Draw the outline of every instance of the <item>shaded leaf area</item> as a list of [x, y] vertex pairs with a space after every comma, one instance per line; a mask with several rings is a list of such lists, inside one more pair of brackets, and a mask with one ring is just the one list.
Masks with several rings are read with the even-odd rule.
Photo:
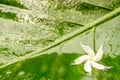
[[0, 3], [3, 4], [4, 4], [16, 7], [28, 9], [23, 5], [20, 4], [20, 2], [19, 4], [17, 0], [3, 0], [5, 1], [1, 0], [0, 1]]
[[54, 41], [58, 39], [62, 36], [71, 32], [72, 31], [76, 30], [76, 28], [80, 28], [80, 25], [79, 25], [72, 23], [58, 21], [57, 20], [55, 24], [53, 21], [49, 20], [44, 20], [45, 23], [42, 23], [38, 25], [37, 23], [37, 25], [27, 24], [20, 23], [13, 21], [4, 19], [0, 19], [0, 61], [1, 59], [0, 64], [1, 64], [9, 62], [12, 62], [10, 61], [15, 59], [14, 58], [21, 56], [22, 56], [31, 52], [35, 50], [37, 50], [47, 46], [54, 42]]
[[[50, 21], [46, 20], [43, 20], [47, 22], [42, 24], [36, 25], [26, 24], [22, 24], [12, 21], [8, 20], [0, 19], [0, 23], [1, 25], [0, 30], [1, 28], [0, 33], [1, 40], [0, 44], [1, 42], [1, 47], [4, 47], [6, 45], [7, 48], [15, 49], [13, 50], [11, 50], [16, 52], [16, 50], [19, 49], [21, 50], [17, 51], [19, 53], [21, 53], [23, 51], [24, 54], [25, 51], [22, 50], [25, 50], [28, 48], [32, 50], [32, 49], [34, 46], [34, 50], [36, 47], [41, 48], [46, 46], [50, 43], [55, 41], [54, 40], [58, 39], [62, 36], [69, 33], [72, 29], [72, 31], [76, 29], [76, 28], [80, 28], [79, 26], [75, 24], [57, 21], [56, 24], [49, 20]], [[24, 47], [26, 46], [27, 48]], [[32, 48], [30, 48], [31, 46]]]
[[[100, 7], [108, 10], [112, 10], [116, 8], [120, 7], [120, 0], [104, 0], [106, 1], [102, 0], [97, 1], [99, 0], [67, 0], [61, 1], [63, 0], [57, 0], [57, 2], [58, 6], [56, 7], [66, 9], [72, 9], [70, 8], [78, 9], [76, 8], [82, 4], [88, 4]], [[88, 7], [86, 6], [86, 8], [90, 8]], [[60, 6], [65, 6], [63, 7]], [[85, 6], [84, 5], [84, 7], [85, 7]]]
[[112, 20], [100, 25], [101, 26], [96, 29], [96, 35], [95, 33], [96, 37], [96, 47], [100, 47], [98, 46], [101, 45], [103, 42], [104, 45], [104, 49], [103, 47], [104, 52], [111, 56], [112, 57], [116, 57], [114, 56], [120, 55], [120, 39], [119, 41], [120, 37], [120, 34], [119, 36], [120, 32], [120, 21], [119, 23], [120, 19], [120, 16], [115, 17], [117, 18], [112, 19]]
[[102, 43], [104, 47], [103, 50], [106, 54], [111, 55], [111, 57], [113, 57], [117, 55], [120, 55], [120, 34], [119, 36], [120, 32], [120, 16], [117, 16], [117, 17], [100, 25], [96, 28], [95, 35], [95, 41], [94, 40], [93, 37], [93, 29], [85, 32], [82, 34], [64, 43], [62, 50], [64, 52], [71, 53], [69, 52], [77, 53], [81, 53], [81, 51], [83, 51], [80, 45], [80, 42], [86, 45], [87, 45], [93, 49], [94, 49], [93, 45], [93, 41], [94, 43], [95, 42], [95, 49], [97, 51]]
[[3, 12], [0, 10], [0, 17], [7, 19], [12, 19], [17, 21], [18, 19], [16, 16], [16, 14], [8, 12], [7, 13]]
[[75, 66], [69, 65], [78, 57], [82, 55], [78, 54], [70, 54], [66, 53], [62, 54], [52, 53], [53, 54], [48, 54], [40, 56], [36, 58], [20, 62], [14, 64], [0, 70], [0, 79], [3, 80], [8, 80], [6, 79], [13, 80], [102, 80], [114, 80], [112, 79], [118, 80], [120, 79], [119, 75], [120, 71], [120, 66], [119, 68], [120, 63], [119, 62], [120, 58], [119, 58], [120, 56], [116, 56], [115, 58], [111, 58], [110, 56], [104, 56], [104, 57], [101, 62], [98, 62], [107, 66], [112, 66], [112, 68], [110, 70], [102, 71], [94, 69], [93, 68], [92, 74], [91, 76], [84, 71], [84, 66], [83, 64], [79, 65], [73, 65]]
[[[21, 9], [17, 7], [13, 7], [6, 5], [4, 5], [0, 4], [0, 10], [3, 12], [8, 13], [8, 12], [12, 14], [16, 14], [17, 20], [13, 18], [13, 20], [17, 21], [21, 23], [27, 23], [36, 24], [36, 23], [38, 24], [44, 21], [39, 21], [39, 19], [43, 19], [58, 20], [56, 21], [60, 20], [68, 22], [78, 23], [82, 25], [86, 24], [87, 23], [91, 22], [99, 18], [107, 13], [111, 11], [111, 10], [104, 8], [98, 6], [83, 2], [81, 0], [73, 1], [69, 0], [71, 1], [68, 1], [64, 0], [66, 1], [56, 0], [58, 1], [52, 0], [54, 1], [48, 0], [43, 1], [41, 0], [42, 1], [36, 0], [29, 0], [31, 1], [25, 0], [18, 0], [19, 3], [27, 7], [30, 10], [25, 9]], [[8, 15], [10, 14], [5, 14]]]
[[107, 9], [111, 10], [115, 10], [113, 9], [120, 7], [120, 0], [98, 0], [100, 1], [96, 0], [82, 0], [83, 2], [95, 5], [100, 6]]

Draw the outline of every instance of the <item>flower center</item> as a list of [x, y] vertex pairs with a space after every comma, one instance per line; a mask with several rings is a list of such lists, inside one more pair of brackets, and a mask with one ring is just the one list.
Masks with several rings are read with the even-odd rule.
[[93, 61], [93, 58], [91, 57], [88, 59], [91, 61]]

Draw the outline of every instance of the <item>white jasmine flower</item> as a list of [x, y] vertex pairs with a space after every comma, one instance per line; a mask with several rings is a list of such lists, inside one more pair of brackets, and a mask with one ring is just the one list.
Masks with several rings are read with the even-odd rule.
[[74, 63], [71, 64], [73, 65], [77, 65], [82, 63], [85, 62], [84, 66], [84, 70], [90, 74], [91, 76], [92, 67], [100, 70], [110, 69], [111, 68], [98, 63], [97, 62], [102, 59], [103, 55], [103, 51], [102, 50], [103, 44], [101, 45], [96, 54], [96, 56], [93, 50], [89, 47], [85, 45], [80, 44], [83, 49], [87, 54], [88, 55], [85, 55], [81, 56], [76, 59], [75, 59]]

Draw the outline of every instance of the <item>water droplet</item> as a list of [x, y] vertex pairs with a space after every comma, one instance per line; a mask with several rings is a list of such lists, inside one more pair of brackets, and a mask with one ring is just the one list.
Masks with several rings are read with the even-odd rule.
[[25, 73], [26, 72], [22, 71], [17, 74], [19, 75], [24, 75]]
[[6, 74], [8, 74], [8, 75], [12, 73], [12, 71], [7, 71]]

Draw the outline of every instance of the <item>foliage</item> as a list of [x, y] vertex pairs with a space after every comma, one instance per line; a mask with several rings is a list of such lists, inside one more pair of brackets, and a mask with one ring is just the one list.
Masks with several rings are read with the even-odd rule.
[[[119, 7], [120, 7], [119, 0], [92, 0], [58, 0], [5, 0], [0, 2], [0, 80], [57, 80], [118, 80], [120, 79], [119, 75], [120, 71], [119, 65], [120, 65], [119, 61], [120, 51], [120, 40], [119, 42], [120, 36], [120, 18], [119, 14], [116, 14], [117, 17], [111, 20], [112, 17], [108, 19], [102, 23], [95, 25], [93, 29], [87, 29], [78, 35], [74, 36], [72, 39], [61, 42], [63, 44], [58, 44], [48, 49], [44, 50], [40, 54], [39, 50], [41, 50], [52, 45], [58, 41], [63, 39], [65, 35], [65, 37], [70, 34], [74, 34], [74, 31], [85, 28], [85, 26], [91, 24], [99, 19], [105, 15], [110, 15], [108, 14]], [[90, 46], [96, 51], [102, 43], [104, 44], [103, 49], [104, 53], [104, 57], [100, 63], [110, 66], [112, 66], [112, 69], [105, 71], [101, 71], [94, 69], [93, 71], [93, 75], [89, 76], [83, 69], [83, 65], [74, 66], [70, 65], [74, 60], [76, 58], [80, 56], [84, 53], [79, 44], [81, 42]], [[35, 56], [34, 58], [30, 59], [27, 58], [33, 56]], [[37, 56], [34, 55], [38, 54]]]

